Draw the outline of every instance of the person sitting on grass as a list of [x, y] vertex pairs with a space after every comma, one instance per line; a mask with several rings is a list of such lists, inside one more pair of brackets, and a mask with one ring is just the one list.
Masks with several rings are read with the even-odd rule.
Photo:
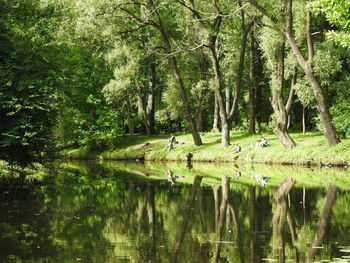
[[265, 137], [263, 135], [261, 138], [261, 141], [256, 143], [255, 149], [261, 149], [261, 148], [269, 146], [269, 145]]
[[237, 146], [235, 150], [233, 150], [234, 153], [238, 153], [241, 152], [241, 147], [237, 142]]
[[171, 151], [169, 150], [173, 149], [173, 144], [179, 143], [176, 141], [176, 138], [172, 133], [171, 136], [168, 140], [168, 143], [164, 149], [164, 151]]
[[167, 140], [169, 141], [168, 142], [164, 149], [164, 151], [170, 151], [173, 147], [173, 143], [171, 138]]
[[261, 143], [262, 147], [266, 147], [269, 146], [269, 145], [265, 137], [263, 135], [261, 138]]
[[171, 134], [170, 140], [171, 140], [173, 144], [174, 144], [178, 143], [174, 134]]

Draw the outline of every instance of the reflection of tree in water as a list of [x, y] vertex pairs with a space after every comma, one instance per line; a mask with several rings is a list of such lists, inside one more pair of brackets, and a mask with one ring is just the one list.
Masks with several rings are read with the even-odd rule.
[[[334, 205], [337, 191], [335, 186], [330, 186], [324, 199], [324, 203], [317, 226], [314, 226], [313, 218], [317, 216], [317, 212], [315, 203], [322, 201], [322, 196], [314, 193], [314, 190], [310, 191], [311, 196], [304, 197], [308, 204], [304, 204], [308, 211], [304, 211], [299, 207], [300, 189], [295, 194], [291, 194], [295, 181], [291, 179], [286, 179], [275, 192], [270, 189], [264, 189], [264, 194], [261, 188], [250, 187], [247, 194], [242, 191], [238, 192], [239, 198], [233, 198], [237, 193], [231, 194], [226, 198], [226, 192], [231, 190], [225, 190], [223, 183], [222, 189], [213, 186], [213, 198], [215, 201], [215, 212], [214, 216], [216, 224], [216, 229], [219, 238], [213, 249], [213, 262], [260, 262], [263, 255], [268, 255], [268, 259], [278, 260], [278, 262], [286, 262], [286, 259], [293, 259], [297, 262], [313, 262], [317, 249], [324, 241], [325, 234], [329, 225], [331, 212]], [[274, 195], [275, 205], [272, 219], [270, 212], [269, 207], [264, 207], [264, 203], [269, 203], [264, 199], [267, 193], [270, 196]], [[304, 224], [308, 226], [310, 238], [304, 240], [298, 236]], [[224, 213], [218, 207], [222, 208], [227, 199], [226, 225], [226, 229], [224, 232], [222, 221]], [[270, 254], [266, 249], [266, 245], [270, 239], [274, 253]], [[272, 238], [263, 232], [270, 229], [269, 222], [272, 224]], [[232, 239], [227, 238], [231, 228], [235, 231]], [[235, 246], [235, 251], [231, 250], [229, 242], [225, 242], [228, 240], [235, 242], [231, 246]], [[315, 237], [311, 247], [307, 242], [313, 236]], [[220, 206], [219, 195], [221, 189], [223, 194]], [[243, 230], [247, 224], [248, 217], [249, 232]], [[239, 213], [242, 211], [250, 211], [246, 214]], [[311, 229], [316, 229], [314, 235]], [[302, 246], [305, 251], [300, 251]], [[331, 258], [330, 253], [326, 258]], [[263, 245], [264, 250], [260, 250]]]
[[273, 229], [273, 248], [276, 253], [277, 251], [277, 257], [279, 262], [285, 262], [286, 258], [285, 253], [285, 247], [284, 226], [286, 221], [288, 208], [287, 197], [290, 191], [293, 187], [296, 182], [292, 179], [287, 177], [281, 184], [275, 195], [275, 200], [277, 204], [273, 217], [272, 221]]
[[[273, 251], [272, 257], [278, 259], [278, 262], [286, 262], [287, 257], [286, 252], [287, 247], [289, 252], [288, 258], [293, 258], [296, 262], [300, 262], [304, 261], [308, 263], [313, 262], [315, 256], [318, 250], [324, 241], [325, 233], [329, 227], [331, 212], [335, 202], [336, 198], [337, 187], [333, 185], [329, 186], [327, 193], [324, 199], [324, 204], [318, 222], [311, 247], [307, 245], [307, 240], [302, 237], [298, 237], [296, 222], [291, 208], [291, 204], [289, 194], [295, 182], [288, 177], [280, 186], [275, 196], [276, 208], [274, 209], [274, 213], [272, 221], [273, 229], [272, 247]], [[304, 251], [300, 251], [301, 246], [304, 246]], [[286, 223], [288, 226], [289, 233], [287, 234]], [[303, 229], [312, 229], [309, 227], [305, 228], [306, 222]], [[302, 236], [302, 230], [299, 230], [299, 234]], [[289, 247], [287, 244], [287, 238], [289, 241]]]
[[[26, 216], [20, 214], [22, 221], [17, 219], [15, 223], [6, 223], [15, 230], [23, 227], [23, 223], [30, 225], [29, 232], [39, 236], [26, 239], [33, 242], [32, 252], [20, 245], [15, 236], [7, 238], [7, 243], [17, 248], [12, 250], [3, 241], [1, 246], [11, 253], [20, 255], [38, 259], [45, 258], [52, 262], [63, 262], [68, 259], [77, 258], [89, 262], [113, 262], [119, 258], [133, 262], [190, 262], [231, 262], [251, 262], [256, 263], [267, 257], [279, 258], [280, 263], [287, 259], [293, 259], [297, 262], [311, 262], [320, 249], [313, 249], [307, 242], [312, 242], [313, 247], [321, 246], [327, 237], [331, 212], [336, 200], [337, 187], [329, 187], [326, 196], [319, 190], [307, 190], [305, 197], [305, 213], [302, 207], [303, 194], [300, 188], [288, 189], [282, 185], [279, 189], [255, 187], [248, 187], [230, 182], [228, 177], [221, 178], [221, 186], [207, 187], [200, 187], [200, 179], [195, 179], [192, 185], [175, 184], [172, 188], [166, 180], [160, 183], [144, 182], [126, 183], [98, 174], [90, 176], [84, 174], [54, 178], [55, 182], [48, 187], [43, 187], [41, 194], [35, 201], [36, 214], [48, 214], [41, 220], [34, 215]], [[338, 223], [348, 218], [348, 213], [337, 208]], [[331, 250], [322, 249], [324, 258], [331, 258]], [[45, 252], [38, 252], [34, 249], [36, 244], [45, 248]], [[320, 214], [318, 223], [312, 220]], [[348, 201], [348, 194], [341, 198]]]

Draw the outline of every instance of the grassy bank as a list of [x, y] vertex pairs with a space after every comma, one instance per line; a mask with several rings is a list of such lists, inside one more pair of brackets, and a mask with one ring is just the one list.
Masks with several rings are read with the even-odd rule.
[[[350, 139], [343, 140], [339, 145], [333, 147], [329, 147], [325, 138], [321, 133], [314, 132], [305, 134], [297, 133], [291, 133], [292, 138], [296, 141], [297, 147], [291, 151], [286, 151], [274, 134], [266, 134], [252, 135], [242, 132], [232, 132], [231, 137], [232, 145], [228, 148], [223, 148], [220, 143], [221, 139], [221, 134], [205, 133], [202, 134], [203, 145], [198, 147], [193, 145], [192, 138], [189, 134], [177, 136], [178, 144], [175, 144], [173, 149], [168, 152], [164, 151], [167, 141], [167, 136], [137, 136], [133, 138], [127, 137], [120, 137], [117, 141], [115, 147], [101, 152], [90, 152], [83, 149], [67, 149], [62, 151], [62, 158], [73, 159], [93, 159], [116, 160], [141, 159], [152, 161], [186, 161], [188, 152], [193, 154], [192, 161], [215, 162], [259, 163], [280, 164], [293, 164], [304, 165], [308, 164], [319, 165], [329, 165], [346, 166], [350, 161]], [[252, 149], [260, 139], [261, 135], [265, 136], [271, 146], [257, 150]], [[232, 152], [236, 147], [236, 143], [240, 144], [243, 152], [237, 153]]]

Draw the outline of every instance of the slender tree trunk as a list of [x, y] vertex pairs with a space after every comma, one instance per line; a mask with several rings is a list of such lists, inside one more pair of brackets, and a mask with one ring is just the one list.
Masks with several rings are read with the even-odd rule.
[[[184, 114], [185, 119], [187, 123], [196, 146], [202, 145], [202, 141], [200, 136], [196, 128], [196, 126], [192, 118], [190, 113], [190, 109], [188, 101], [185, 87], [181, 76], [178, 69], [177, 62], [175, 56], [169, 56], [168, 60], [171, 67], [174, 78], [177, 85], [178, 90], [179, 90], [183, 106]], [[158, 20], [157, 30], [158, 29], [161, 35], [167, 53], [170, 54], [172, 53], [170, 42], [167, 34], [163, 26], [163, 24], [157, 10], [154, 11], [157, 16]], [[152, 6], [154, 5], [153, 0], [151, 0]]]
[[222, 79], [220, 65], [219, 63], [215, 45], [216, 41], [216, 36], [212, 36], [211, 40], [210, 51], [210, 56], [212, 63], [214, 73], [215, 77], [215, 94], [218, 102], [219, 108], [219, 112], [221, 124], [222, 131], [221, 143], [223, 147], [228, 147], [230, 144], [230, 129], [234, 114], [237, 112], [239, 98], [242, 80], [244, 65], [245, 47], [246, 49], [247, 36], [251, 26], [252, 26], [252, 22], [244, 31], [244, 15], [242, 19], [244, 33], [242, 39], [239, 67], [238, 70], [233, 102], [231, 108], [229, 112], [227, 110], [228, 102], [225, 103], [223, 97], [221, 93], [222, 89]]
[[[228, 115], [228, 118], [231, 120], [236, 113], [238, 109], [238, 103], [240, 98], [240, 94], [242, 83], [243, 74], [244, 68], [244, 63], [246, 47], [248, 35], [249, 31], [253, 24], [253, 22], [250, 22], [248, 26], [245, 26], [245, 24], [244, 13], [242, 9], [241, 14], [242, 34], [240, 55], [239, 62], [239, 63], [235, 88], [233, 101], [232, 105], [231, 110]], [[239, 5], [242, 7], [241, 1], [238, 1]]]
[[154, 94], [149, 94], [147, 100], [147, 105], [145, 111], [145, 123], [147, 135], [150, 135], [154, 134]]
[[[197, 108], [198, 108], [196, 116], [196, 124], [197, 130], [201, 132], [205, 130], [207, 128], [204, 125], [206, 113], [208, 98], [207, 91], [203, 90], [200, 93], [199, 104]], [[208, 73], [209, 62], [207, 57], [202, 50], [199, 54], [200, 56], [198, 66], [200, 71], [201, 79], [207, 82], [208, 82], [207, 71]]]
[[134, 127], [132, 121], [132, 109], [130, 100], [128, 100], [127, 105], [127, 116], [128, 126], [130, 137], [133, 137], [134, 133]]
[[256, 57], [255, 42], [254, 33], [252, 30], [251, 34], [251, 38], [250, 57], [250, 72], [249, 76], [250, 80], [249, 99], [249, 125], [248, 132], [252, 134], [256, 134], [255, 128], [255, 124], [256, 116], [255, 112], [256, 102], [256, 91], [255, 70], [255, 61]]
[[198, 113], [196, 121], [196, 127], [199, 132], [204, 131], [204, 110], [201, 106], [199, 110], [198, 108]]
[[225, 90], [225, 97], [226, 101], [225, 104], [226, 108], [226, 112], [229, 112], [231, 107], [231, 92], [229, 87], [226, 87]]
[[[317, 109], [321, 117], [323, 124], [326, 137], [329, 145], [333, 146], [337, 145], [340, 141], [337, 134], [334, 124], [332, 122], [332, 116], [330, 113], [328, 104], [327, 104], [325, 96], [318, 79], [315, 75], [312, 63], [314, 52], [311, 28], [311, 20], [312, 16], [310, 11], [306, 11], [306, 39], [307, 45], [308, 57], [306, 60], [293, 35], [292, 24], [292, 4], [293, 0], [286, 0], [286, 10], [285, 14], [286, 22], [286, 30], [276, 29], [280, 32], [286, 37], [296, 59], [303, 70], [309, 83], [313, 90], [313, 92], [316, 102]], [[248, 2], [257, 8], [261, 13], [270, 18], [273, 23], [279, 27], [279, 21], [275, 18], [269, 15], [267, 11], [254, 0], [248, 0]]]
[[287, 150], [291, 150], [296, 145], [292, 139], [289, 135], [287, 129], [287, 114], [283, 99], [284, 74], [284, 42], [279, 42], [277, 53], [278, 51], [276, 66], [272, 75], [273, 80], [272, 81], [272, 99], [271, 103], [274, 110], [276, 121], [276, 127], [274, 128], [274, 132], [279, 139], [282, 144]]
[[221, 120], [221, 138], [221, 142], [222, 146], [227, 147], [230, 145], [230, 125], [227, 120], [225, 121], [223, 121]]
[[147, 109], [143, 101], [143, 99], [141, 96], [141, 91], [139, 91], [137, 95], [137, 99], [138, 113], [139, 115], [143, 120], [146, 132], [146, 135], [151, 135], [151, 129], [147, 112]]
[[291, 85], [289, 94], [288, 99], [286, 105], [286, 111], [287, 115], [290, 115], [291, 110], [293, 102], [293, 100], [295, 93], [295, 87], [297, 79], [297, 69], [295, 68], [293, 73], [291, 81]]
[[214, 93], [214, 120], [213, 125], [212, 132], [217, 133], [221, 132], [220, 131], [219, 126], [219, 108], [217, 98]]
[[290, 126], [291, 116], [291, 110], [294, 98], [295, 92], [295, 88], [297, 77], [297, 68], [294, 68], [294, 70], [291, 81], [291, 85], [289, 94], [288, 99], [286, 105], [286, 112], [288, 120], [287, 126], [287, 130], [288, 130]]
[[147, 109], [146, 110], [150, 128], [151, 132], [151, 134], [155, 134], [156, 133], [155, 128], [155, 96], [157, 83], [156, 72], [156, 65], [155, 63], [151, 63], [151, 75], [150, 94], [148, 97]]
[[302, 116], [302, 124], [303, 134], [307, 133], [306, 132], [306, 128], [305, 115], [305, 108], [303, 105]]
[[221, 95], [222, 80], [220, 67], [216, 50], [215, 44], [216, 40], [214, 39], [217, 37], [212, 37], [211, 43], [212, 43], [210, 47], [210, 56], [212, 63], [213, 68], [215, 77], [215, 96], [216, 96], [219, 108], [219, 112], [221, 124], [221, 133], [222, 131], [221, 143], [223, 147], [228, 147], [230, 143], [230, 135], [229, 124], [227, 116], [226, 107], [222, 94]]
[[287, 0], [286, 18], [287, 26], [287, 30], [285, 31], [285, 35], [293, 52], [293, 53], [304, 72], [309, 83], [313, 90], [313, 92], [316, 102], [317, 109], [320, 115], [323, 122], [324, 129], [326, 137], [330, 146], [336, 146], [340, 141], [337, 135], [335, 127], [332, 121], [332, 116], [330, 113], [328, 104], [327, 104], [325, 96], [318, 79], [315, 75], [312, 63], [314, 52], [313, 47], [313, 43], [311, 31], [311, 12], [307, 10], [306, 18], [306, 26], [307, 32], [306, 37], [308, 48], [308, 60], [305, 59], [292, 33], [292, 0]]

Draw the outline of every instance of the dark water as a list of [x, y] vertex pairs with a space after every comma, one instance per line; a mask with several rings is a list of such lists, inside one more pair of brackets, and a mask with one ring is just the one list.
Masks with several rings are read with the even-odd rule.
[[[237, 178], [217, 174], [212, 175], [216, 184], [204, 184], [205, 177], [188, 176], [184, 182], [179, 182], [182, 175], [161, 173], [165, 180], [153, 180], [148, 171], [127, 170], [128, 165], [124, 165], [122, 169], [113, 169], [109, 167], [86, 163], [82, 166], [75, 165], [75, 172], [63, 172], [48, 179], [41, 185], [30, 184], [23, 186], [2, 186], [0, 209], [0, 262], [349, 262], [350, 254], [350, 192], [337, 185], [329, 184], [325, 187], [303, 187], [301, 183], [295, 184], [292, 179], [283, 180], [275, 186], [271, 185], [241, 183]], [[178, 180], [172, 185], [170, 176]]]

